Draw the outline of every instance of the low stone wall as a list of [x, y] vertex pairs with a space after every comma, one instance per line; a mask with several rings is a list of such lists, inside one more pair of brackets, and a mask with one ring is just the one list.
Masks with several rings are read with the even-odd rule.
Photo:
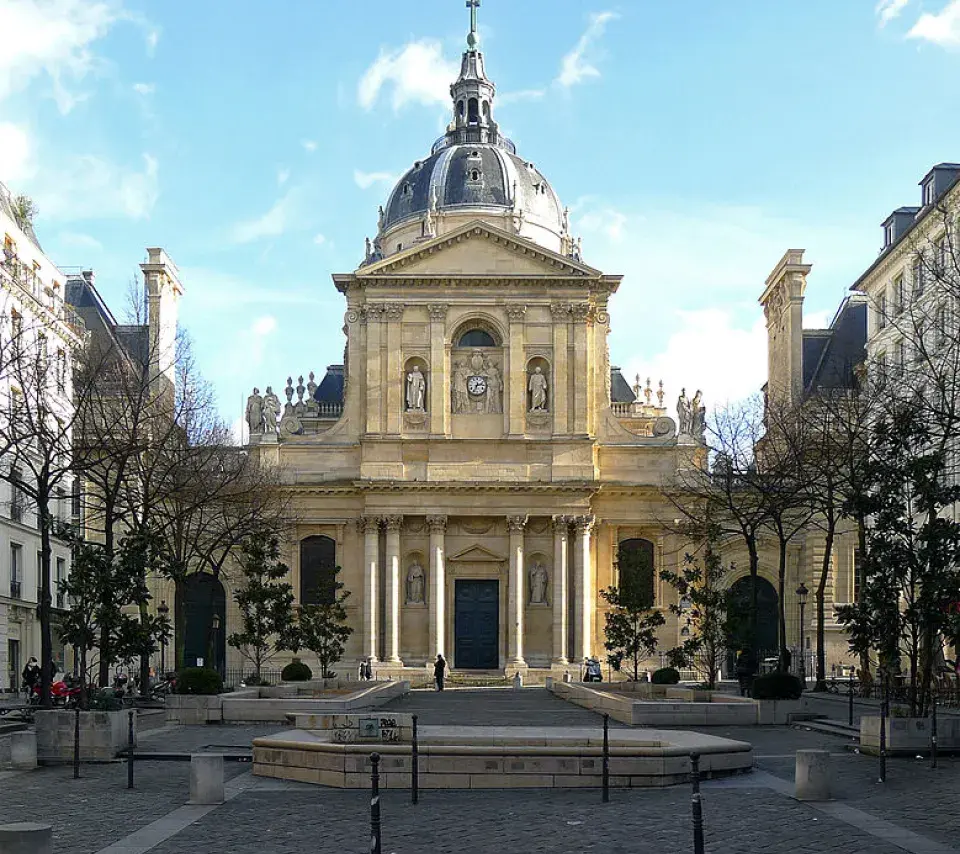
[[679, 726], [750, 726], [758, 723], [758, 703], [750, 699], [714, 692], [676, 686], [661, 686], [644, 683], [576, 683], [553, 682], [549, 689], [557, 696], [567, 701], [596, 712], [609, 714], [615, 720], [634, 726], [664, 727]]
[[377, 707], [409, 692], [409, 682], [365, 682], [355, 684], [357, 688], [353, 693], [324, 698], [303, 696], [304, 690], [320, 693], [320, 689], [303, 689], [305, 682], [275, 687], [249, 688], [213, 697], [174, 695], [166, 698], [167, 724], [193, 725], [209, 723], [284, 723], [293, 715], [325, 715], [349, 712], [360, 709]]
[[[128, 711], [123, 710], [114, 712], [96, 711], [80, 712], [80, 759], [85, 762], [112, 761], [128, 744]], [[38, 710], [35, 715], [38, 760], [40, 764], [60, 764], [72, 762], [74, 754], [74, 737], [75, 715], [74, 711], [50, 710]], [[134, 739], [136, 744], [137, 730], [136, 715], [134, 715]]]
[[[602, 786], [602, 751], [600, 747], [533, 745], [498, 746], [421, 744], [418, 763], [419, 786], [426, 789], [583, 788]], [[349, 789], [368, 789], [370, 785], [370, 754], [374, 749], [382, 756], [380, 784], [385, 788], [409, 788], [411, 784], [412, 756], [409, 745], [340, 744], [291, 738], [305, 734], [290, 733], [290, 741], [283, 736], [253, 740], [253, 771], [255, 775]], [[610, 785], [618, 788], [661, 787], [689, 782], [690, 770], [689, 749], [675, 746], [641, 747], [611, 747], [609, 763]], [[699, 767], [707, 775], [736, 773], [751, 770], [753, 761], [750, 744], [730, 741], [703, 752]]]
[[[888, 755], [905, 755], [912, 756], [929, 753], [931, 745], [932, 720], [928, 718], [908, 718], [888, 717], [886, 721], [886, 750]], [[952, 716], [939, 716], [937, 724], [937, 735], [938, 751], [947, 752], [960, 752], [960, 718]], [[862, 716], [860, 723], [860, 747], [862, 752], [879, 756], [880, 744], [880, 731], [882, 718], [878, 716]]]

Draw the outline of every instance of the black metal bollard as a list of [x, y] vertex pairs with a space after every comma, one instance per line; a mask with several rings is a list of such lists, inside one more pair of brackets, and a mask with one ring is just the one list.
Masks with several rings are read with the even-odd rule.
[[603, 744], [602, 767], [602, 803], [609, 803], [609, 714], [603, 714]]
[[80, 775], [80, 708], [79, 703], [75, 709], [74, 734], [73, 769], [73, 779], [79, 779]]
[[381, 828], [379, 782], [379, 765], [381, 757], [378, 753], [372, 753], [370, 759], [372, 764], [371, 781], [371, 829], [370, 848], [371, 854], [381, 854]]
[[704, 838], [703, 827], [702, 804], [701, 795], [695, 792], [692, 796], [692, 816], [694, 843], [694, 850], [695, 854], [704, 854]]
[[849, 681], [848, 700], [848, 722], [851, 727], [854, 725], [854, 681], [852, 676]]
[[690, 752], [691, 768], [691, 781], [693, 794], [699, 794], [700, 790], [700, 767], [699, 769], [700, 754], [696, 752]]
[[419, 756], [418, 741], [418, 717], [415, 713], [412, 717], [412, 739], [411, 758], [412, 762], [411, 771], [411, 795], [413, 804], [418, 804], [419, 798], [419, 777], [418, 760]]
[[937, 719], [937, 695], [935, 691], [932, 694], [932, 706], [931, 710], [932, 714], [931, 745], [931, 768], [937, 769], [938, 754], [937, 756], [938, 744]]
[[881, 718], [880, 741], [879, 749], [880, 771], [879, 782], [885, 783], [886, 779], [886, 729], [888, 717], [887, 698], [886, 691], [884, 685], [884, 693], [881, 700]]
[[134, 719], [135, 711], [131, 709], [128, 714], [128, 755], [127, 760], [128, 780], [127, 789], [134, 789]]

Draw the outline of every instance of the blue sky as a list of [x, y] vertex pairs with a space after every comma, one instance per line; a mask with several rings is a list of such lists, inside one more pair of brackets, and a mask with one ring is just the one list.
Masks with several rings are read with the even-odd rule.
[[[788, 247], [803, 247], [813, 268], [806, 305], [812, 322], [824, 322], [880, 247], [880, 222], [895, 206], [917, 203], [919, 178], [936, 162], [959, 159], [960, 0], [807, 0], [800, 2], [685, 0], [484, 0], [479, 17], [488, 72], [498, 85], [497, 119], [525, 156], [539, 165], [570, 210], [589, 264], [627, 277], [613, 304], [612, 358], [627, 372], [665, 378], [671, 400], [682, 385], [701, 386], [714, 402], [758, 388], [765, 376], [764, 334], [757, 299], [769, 270]], [[94, 267], [100, 289], [119, 315], [145, 246], [163, 246], [179, 265], [186, 292], [180, 317], [195, 340], [202, 370], [218, 389], [223, 415], [237, 420], [247, 391], [341, 361], [343, 305], [329, 274], [355, 269], [394, 178], [425, 154], [447, 121], [447, 88], [462, 52], [468, 19], [463, 0], [273, 0], [0, 0], [0, 180], [39, 202], [38, 232], [50, 257], [63, 267]]]

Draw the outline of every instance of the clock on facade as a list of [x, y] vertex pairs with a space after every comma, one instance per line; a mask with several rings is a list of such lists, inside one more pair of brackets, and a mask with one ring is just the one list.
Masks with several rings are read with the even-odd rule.
[[481, 376], [471, 376], [468, 380], [468, 390], [471, 395], [477, 396], [481, 396], [485, 394], [487, 389], [487, 381], [485, 377]]

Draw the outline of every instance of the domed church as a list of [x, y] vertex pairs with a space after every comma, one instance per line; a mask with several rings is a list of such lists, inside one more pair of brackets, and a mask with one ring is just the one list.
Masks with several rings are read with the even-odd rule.
[[[459, 76], [451, 85], [451, 120], [443, 137], [403, 175], [379, 211], [378, 229], [358, 270], [332, 276], [345, 302], [345, 360], [321, 378], [294, 371], [285, 388], [260, 384], [246, 407], [251, 450], [284, 469], [296, 519], [287, 559], [300, 603], [323, 602], [333, 567], [341, 567], [353, 632], [342, 668], [369, 659], [379, 677], [422, 671], [442, 652], [455, 672], [527, 673], [532, 678], [576, 672], [585, 656], [603, 656], [603, 589], [617, 583], [618, 558], [626, 551], [641, 551], [657, 570], [675, 564], [677, 545], [662, 523], [676, 515], [660, 491], [682, 463], [700, 450], [696, 424], [680, 436], [664, 405], [663, 390], [629, 385], [610, 361], [608, 303], [623, 279], [589, 266], [558, 196], [542, 172], [502, 134], [496, 120], [496, 91], [478, 46], [475, 9]], [[664, 607], [672, 594], [653, 572], [648, 579], [651, 602]], [[669, 618], [660, 647], [677, 645], [679, 628]]]

